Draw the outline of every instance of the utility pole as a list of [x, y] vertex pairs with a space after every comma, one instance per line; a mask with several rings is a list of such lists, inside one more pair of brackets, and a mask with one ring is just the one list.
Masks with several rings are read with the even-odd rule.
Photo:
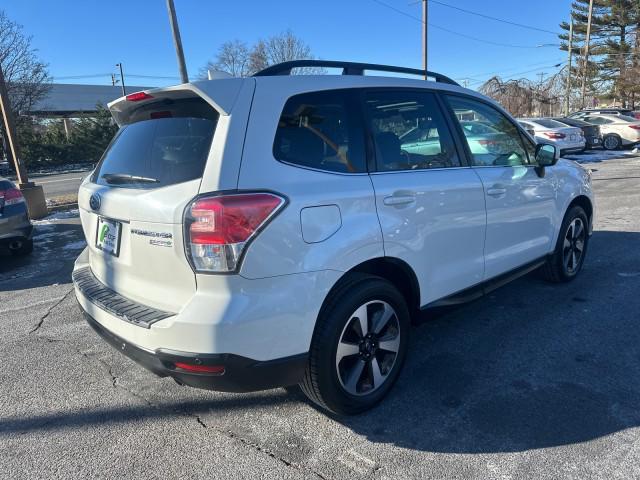
[[568, 66], [566, 87], [565, 100], [565, 115], [568, 116], [570, 112], [570, 101], [572, 74], [572, 61], [573, 39], [573, 18], [571, 15], [570, 20], [570, 25], [568, 47]]
[[538, 92], [537, 97], [538, 95], [539, 108], [538, 115], [543, 116], [544, 116], [544, 104], [543, 97], [544, 99], [543, 91], [543, 87], [544, 77], [546, 74], [546, 72], [540, 72], [537, 74], [540, 78], [538, 86]]
[[593, 10], [593, 0], [590, 0], [589, 4], [587, 29], [585, 43], [584, 61], [581, 91], [581, 108], [585, 108], [586, 84], [586, 79], [588, 68], [588, 62], [590, 46], [590, 39], [592, 22]]
[[7, 153], [14, 165], [17, 174], [19, 187], [30, 186], [27, 174], [21, 162], [19, 154], [19, 148], [15, 134], [15, 126], [7, 91], [5, 80], [1, 65], [0, 66], [0, 109], [2, 113], [6, 143], [8, 148]]
[[116, 66], [119, 67], [120, 74], [121, 80], [121, 84], [122, 96], [126, 96], [125, 82], [124, 79], [123, 68], [122, 63], [117, 63]]
[[540, 78], [539, 83], [541, 89], [544, 79], [545, 74], [546, 76], [546, 72], [540, 72], [536, 75], [539, 75]]
[[422, 0], [422, 43], [423, 65], [423, 69], [425, 72], [425, 80], [427, 79], [428, 59], [428, 0]]
[[42, 186], [36, 186], [33, 182], [29, 182], [26, 170], [21, 162], [20, 154], [16, 134], [14, 120], [10, 104], [4, 75], [0, 64], [0, 112], [2, 116], [6, 141], [8, 158], [13, 162], [16, 172], [18, 180], [18, 188], [21, 190], [26, 201], [28, 211], [30, 218], [37, 219], [45, 217], [48, 212]]
[[173, 0], [167, 0], [167, 8], [169, 13], [169, 17], [177, 59], [179, 69], [182, 83], [188, 83], [188, 78], [182, 43], [180, 34]]

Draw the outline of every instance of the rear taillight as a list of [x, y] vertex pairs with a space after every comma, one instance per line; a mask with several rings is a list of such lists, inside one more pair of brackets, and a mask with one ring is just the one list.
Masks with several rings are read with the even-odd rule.
[[0, 198], [4, 198], [4, 206], [13, 205], [26, 202], [20, 190], [14, 187], [8, 189], [3, 191], [0, 190]]
[[185, 242], [187, 246], [187, 254], [195, 270], [199, 272], [218, 273], [226, 273], [236, 271], [239, 266], [240, 260], [248, 244], [285, 204], [285, 199], [273, 193], [247, 193], [245, 194], [230, 194], [199, 198], [192, 203], [185, 215]]
[[128, 95], [124, 98], [128, 101], [132, 101], [132, 102], [145, 100], [153, 98], [153, 96], [143, 91], [139, 91], [141, 92], [136, 92]]
[[629, 128], [636, 130], [640, 130], [640, 125], [629, 125]]
[[567, 136], [565, 134], [554, 132], [542, 132], [543, 134], [544, 135], [550, 139], [563, 139]]

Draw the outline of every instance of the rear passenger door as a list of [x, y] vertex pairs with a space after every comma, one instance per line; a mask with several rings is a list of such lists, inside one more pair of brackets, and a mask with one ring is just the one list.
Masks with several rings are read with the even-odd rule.
[[364, 91], [363, 100], [374, 161], [370, 167], [378, 214], [383, 234], [385, 255], [405, 260], [414, 270], [420, 283], [421, 305], [426, 304], [474, 285], [482, 280], [484, 264], [483, 254], [486, 220], [483, 188], [479, 176], [461, 162], [447, 122], [435, 95], [427, 90], [385, 89]]
[[474, 135], [461, 128], [468, 147], [468, 152], [475, 172], [483, 182], [487, 214], [487, 227], [485, 249], [485, 280], [507, 272], [539, 258], [550, 252], [557, 208], [555, 204], [557, 180], [553, 167], [545, 169], [545, 175], [541, 177], [535, 170], [534, 145], [522, 134], [511, 120], [496, 108], [482, 101], [464, 96], [446, 95], [447, 101], [457, 119], [464, 117], [466, 122], [471, 121], [479, 122], [491, 129], [491, 134]]

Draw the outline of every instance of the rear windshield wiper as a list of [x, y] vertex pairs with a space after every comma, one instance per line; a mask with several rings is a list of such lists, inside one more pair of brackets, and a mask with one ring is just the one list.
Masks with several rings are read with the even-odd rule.
[[114, 174], [108, 173], [101, 176], [107, 183], [111, 184], [134, 183], [159, 183], [160, 181], [154, 178], [128, 174]]

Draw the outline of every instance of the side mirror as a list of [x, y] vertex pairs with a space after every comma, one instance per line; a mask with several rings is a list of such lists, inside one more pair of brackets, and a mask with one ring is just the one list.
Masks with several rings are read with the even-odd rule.
[[539, 167], [543, 167], [552, 166], [556, 164], [559, 158], [559, 151], [556, 146], [549, 144], [537, 144], [535, 152], [535, 158], [536, 162]]

